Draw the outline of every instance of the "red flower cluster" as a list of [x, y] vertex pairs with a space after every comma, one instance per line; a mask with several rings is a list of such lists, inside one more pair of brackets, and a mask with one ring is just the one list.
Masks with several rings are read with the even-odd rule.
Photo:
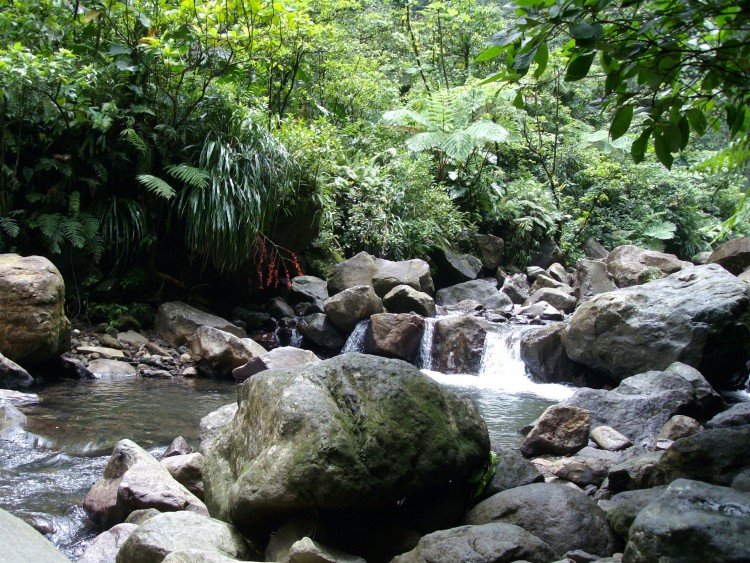
[[287, 286], [291, 285], [289, 268], [292, 267], [296, 275], [303, 275], [303, 273], [296, 253], [275, 244], [262, 234], [259, 234], [256, 239], [256, 244], [254, 252], [254, 260], [256, 269], [258, 284], [258, 289], [266, 289], [272, 287], [278, 287], [280, 275], [282, 269], [286, 280]]

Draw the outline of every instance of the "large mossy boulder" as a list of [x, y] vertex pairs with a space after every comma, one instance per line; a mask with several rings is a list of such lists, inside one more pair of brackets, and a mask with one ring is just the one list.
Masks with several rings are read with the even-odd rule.
[[58, 270], [48, 259], [38, 256], [22, 257], [16, 254], [0, 254], [0, 351], [10, 360], [24, 365], [42, 362], [55, 358], [70, 348], [70, 323], [64, 313], [65, 295], [64, 281]]
[[313, 511], [367, 510], [391, 505], [414, 494], [451, 481], [464, 482], [488, 460], [490, 446], [486, 427], [474, 403], [439, 385], [407, 362], [353, 353], [308, 366], [258, 373], [239, 387], [239, 412], [206, 449], [204, 476], [207, 504], [212, 515], [235, 525], [244, 533], [269, 532], [292, 516]]
[[649, 370], [662, 370], [676, 361], [695, 367], [716, 387], [725, 388], [739, 385], [747, 376], [746, 363], [750, 358], [750, 300], [746, 284], [716, 264], [689, 268], [650, 283], [597, 295], [580, 306], [571, 318], [569, 326], [562, 338], [568, 357], [617, 382], [631, 375]]

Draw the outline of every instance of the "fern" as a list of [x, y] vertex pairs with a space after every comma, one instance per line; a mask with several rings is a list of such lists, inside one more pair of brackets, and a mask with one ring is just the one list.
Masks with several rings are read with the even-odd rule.
[[60, 227], [63, 217], [61, 213], [54, 213], [52, 214], [40, 214], [32, 225], [38, 228], [47, 241], [50, 252], [54, 254], [61, 253], [64, 240], [62, 231]]
[[69, 212], [72, 217], [77, 216], [80, 211], [80, 201], [81, 195], [79, 191], [75, 191], [70, 194], [68, 206], [69, 206]]
[[135, 130], [131, 128], [127, 128], [121, 132], [121, 138], [127, 142], [131, 146], [144, 156], [148, 155], [150, 152], [148, 145], [145, 142], [138, 134]]
[[677, 225], [669, 221], [663, 221], [649, 227], [643, 234], [647, 237], [663, 241], [666, 240], [670, 240], [674, 238], [677, 229]]
[[184, 164], [178, 165], [170, 165], [166, 167], [167, 172], [173, 177], [183, 182], [189, 186], [201, 189], [206, 188], [209, 184], [211, 177], [210, 173], [203, 169]]
[[170, 199], [175, 196], [176, 192], [167, 182], [160, 178], [149, 174], [140, 174], [136, 176], [136, 180], [150, 191], [155, 194], [166, 199]]
[[701, 162], [696, 167], [697, 170], [703, 172], [717, 173], [725, 170], [741, 172], [750, 164], [750, 132], [743, 137], [732, 141], [728, 146]]
[[10, 238], [15, 238], [20, 232], [20, 228], [16, 220], [12, 218], [8, 217], [4, 217], [0, 216], [0, 229], [4, 234]]
[[75, 248], [82, 249], [86, 244], [86, 239], [83, 234], [83, 227], [81, 223], [77, 218], [71, 217], [65, 217], [60, 222], [60, 226], [64, 239]]

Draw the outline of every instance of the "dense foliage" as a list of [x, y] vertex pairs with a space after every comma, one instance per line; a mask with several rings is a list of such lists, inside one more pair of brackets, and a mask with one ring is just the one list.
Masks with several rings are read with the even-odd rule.
[[[297, 272], [302, 250], [310, 259], [366, 251], [389, 258], [425, 256], [442, 245], [471, 247], [474, 232], [491, 232], [506, 239], [507, 261], [523, 266], [543, 240], [557, 241], [573, 260], [590, 236], [608, 245], [631, 243], [666, 249], [688, 259], [717, 236], [748, 233], [747, 216], [735, 213], [744, 196], [748, 122], [745, 12], [711, 0], [684, 3], [518, 0], [520, 15], [478, 0], [415, 1], [323, 0], [0, 0], [0, 250], [45, 253], [75, 264], [96, 264], [90, 284], [113, 273], [126, 286], [138, 271], [188, 293], [202, 270], [244, 275], [253, 287], [268, 287]], [[599, 72], [604, 80], [581, 80]]]

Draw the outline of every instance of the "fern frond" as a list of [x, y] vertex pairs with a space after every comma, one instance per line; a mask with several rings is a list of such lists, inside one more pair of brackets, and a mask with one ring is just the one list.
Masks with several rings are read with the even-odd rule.
[[131, 128], [127, 128], [121, 132], [120, 136], [124, 140], [130, 145], [143, 155], [148, 155], [150, 151], [148, 146], [145, 141], [141, 138], [135, 130]]
[[396, 125], [400, 126], [417, 125], [427, 129], [431, 128], [431, 124], [426, 116], [418, 112], [405, 108], [403, 109], [391, 110], [384, 113], [382, 117], [383, 121], [388, 125]]
[[50, 252], [57, 254], [61, 253], [61, 245], [64, 240], [62, 231], [60, 227], [63, 217], [60, 213], [54, 213], [52, 214], [40, 214], [36, 219], [33, 225], [39, 229], [48, 242]]
[[429, 131], [425, 132], [419, 133], [407, 139], [406, 144], [410, 151], [419, 152], [441, 147], [446, 140], [447, 136], [446, 134], [438, 131]]
[[463, 131], [459, 131], [451, 134], [441, 143], [440, 147], [451, 160], [458, 162], [465, 162], [477, 145], [476, 139], [467, 134]]
[[482, 144], [489, 142], [505, 143], [509, 138], [511, 133], [501, 125], [488, 121], [476, 121], [463, 129], [463, 133], [474, 139]]
[[696, 169], [702, 172], [717, 173], [724, 170], [733, 171], [742, 171], [746, 166], [750, 165], [750, 132], [743, 137], [730, 142], [728, 146], [696, 165]]
[[20, 232], [20, 228], [16, 220], [9, 217], [0, 217], [0, 228], [7, 236], [11, 238], [15, 238]]
[[173, 177], [183, 182], [189, 186], [201, 189], [206, 188], [211, 180], [211, 176], [209, 172], [201, 168], [194, 167], [186, 164], [180, 164], [178, 165], [170, 165], [166, 167], [167, 172]]
[[643, 234], [647, 237], [662, 240], [670, 240], [674, 238], [677, 229], [677, 225], [669, 221], [663, 221], [649, 227]]
[[86, 239], [83, 234], [83, 227], [81, 223], [77, 218], [67, 217], [62, 220], [60, 224], [64, 239], [75, 248], [82, 249], [86, 244]]
[[141, 174], [136, 176], [136, 180], [150, 191], [155, 194], [166, 199], [171, 199], [177, 193], [165, 180], [149, 174]]
[[73, 191], [69, 196], [68, 206], [70, 215], [74, 217], [77, 216], [80, 211], [80, 201], [81, 195], [79, 191]]

